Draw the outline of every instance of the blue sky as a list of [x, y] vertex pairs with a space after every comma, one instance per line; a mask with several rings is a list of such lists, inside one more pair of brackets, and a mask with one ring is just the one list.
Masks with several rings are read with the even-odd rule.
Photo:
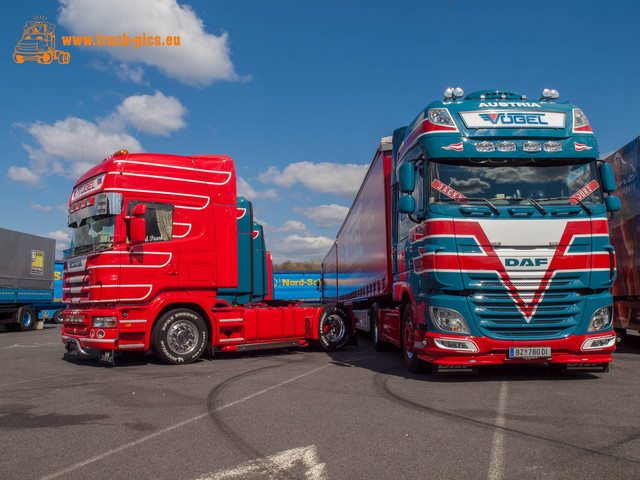
[[[637, 27], [640, 6], [634, 1], [489, 1], [467, 0], [378, 1], [293, 1], [45, 0], [3, 3], [1, 36], [4, 54], [1, 82], [0, 131], [4, 153], [0, 162], [0, 227], [56, 238], [59, 251], [70, 246], [65, 212], [72, 186], [78, 175], [118, 149], [175, 154], [229, 154], [235, 161], [239, 179], [238, 190], [253, 201], [257, 219], [265, 225], [266, 240], [277, 261], [322, 258], [331, 244], [381, 138], [409, 123], [426, 104], [441, 98], [446, 86], [461, 86], [467, 93], [486, 88], [512, 89], [536, 99], [544, 88], [558, 89], [561, 100], [571, 100], [585, 111], [598, 138], [602, 157], [640, 135], [640, 31]], [[14, 63], [12, 56], [25, 22], [39, 15], [56, 25], [58, 49], [70, 52], [70, 64]], [[62, 35], [121, 35], [181, 36], [180, 47], [62, 47]]]

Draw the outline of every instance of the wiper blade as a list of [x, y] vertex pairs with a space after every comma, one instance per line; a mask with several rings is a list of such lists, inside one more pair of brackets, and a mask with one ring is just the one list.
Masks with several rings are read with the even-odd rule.
[[576, 203], [583, 208], [588, 215], [592, 215], [593, 214], [593, 210], [582, 202], [582, 201], [575, 197], [554, 197], [552, 198], [538, 199], [542, 201], [550, 200], [548, 201], [561, 200], [566, 200], [570, 202], [574, 202]]
[[547, 210], [543, 207], [536, 201], [531, 197], [528, 197], [528, 200], [544, 215], [546, 215], [547, 214]]
[[497, 215], [500, 215], [500, 210], [488, 200], [486, 198], [480, 197], [476, 197], [478, 198], [466, 198], [467, 201], [481, 201], [483, 202], [489, 207], [491, 211]]

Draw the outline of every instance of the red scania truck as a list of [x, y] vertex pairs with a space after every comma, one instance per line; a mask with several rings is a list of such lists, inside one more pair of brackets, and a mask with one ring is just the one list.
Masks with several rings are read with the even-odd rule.
[[487, 90], [464, 95], [461, 89], [447, 89], [444, 100], [430, 103], [408, 126], [396, 129], [392, 137], [383, 138], [335, 242], [323, 262], [324, 299], [353, 312], [357, 329], [371, 332], [376, 349], [390, 343], [401, 348], [407, 368], [415, 372], [428, 363], [435, 372], [450, 369], [475, 371], [478, 365], [517, 363], [549, 363], [564, 368], [607, 370], [617, 340], [612, 329], [612, 298], [610, 290], [615, 278], [615, 251], [609, 239], [607, 215], [620, 208], [611, 165], [598, 163], [598, 147], [588, 119], [581, 110], [570, 103], [557, 101], [557, 91], [545, 90], [540, 100], [532, 101], [513, 91]]
[[213, 350], [237, 351], [302, 346], [313, 340], [326, 350], [340, 349], [349, 340], [351, 320], [343, 310], [330, 306], [262, 302], [258, 304], [234, 305], [217, 297], [218, 289], [238, 289], [238, 221], [235, 171], [232, 159], [227, 156], [182, 156], [151, 154], [131, 154], [122, 149], [86, 172], [75, 184], [69, 203], [68, 225], [73, 231], [71, 248], [65, 252], [64, 301], [70, 306], [64, 313], [62, 341], [70, 355], [85, 354], [98, 349], [101, 361], [113, 364], [116, 351], [152, 351], [162, 361], [175, 364], [188, 363]]

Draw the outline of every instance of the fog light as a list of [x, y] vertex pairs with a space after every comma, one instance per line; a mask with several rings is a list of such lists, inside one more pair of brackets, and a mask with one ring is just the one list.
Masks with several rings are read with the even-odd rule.
[[590, 339], [586, 340], [583, 344], [581, 348], [582, 351], [589, 350], [593, 350], [600, 349], [609, 348], [614, 346], [616, 342], [616, 336], [612, 336], [608, 337], [602, 337]]
[[472, 341], [453, 340], [438, 338], [434, 338], [434, 342], [436, 346], [442, 349], [449, 350], [466, 351], [472, 353], [479, 352], [478, 347]]
[[97, 316], [93, 317], [92, 324], [92, 328], [115, 328], [117, 325], [117, 317], [113, 316]]

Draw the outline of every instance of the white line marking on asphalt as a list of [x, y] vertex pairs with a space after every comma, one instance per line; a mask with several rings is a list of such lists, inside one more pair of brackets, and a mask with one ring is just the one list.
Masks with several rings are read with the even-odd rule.
[[496, 427], [493, 435], [488, 474], [488, 480], [499, 480], [503, 478], [504, 472], [505, 460], [504, 439], [505, 435], [504, 428], [506, 424], [505, 414], [506, 410], [507, 388], [507, 381], [502, 381], [500, 389], [497, 412], [495, 422]]
[[0, 388], [2, 387], [11, 386], [19, 384], [37, 381], [47, 380], [48, 379], [66, 376], [72, 375], [76, 372], [70, 372], [68, 373], [48, 376], [46, 377], [41, 377], [25, 380], [13, 382], [8, 383], [0, 384]]
[[319, 462], [315, 445], [297, 448], [281, 452], [274, 455], [244, 463], [236, 467], [208, 474], [197, 479], [198, 480], [221, 480], [263, 478], [285, 478], [287, 473], [300, 465], [305, 469], [305, 478], [309, 480], [320, 480], [325, 478], [325, 464]]
[[8, 346], [2, 347], [0, 347], [0, 350], [15, 348], [38, 348], [43, 346], [52, 345], [59, 345], [59, 342], [47, 342], [49, 343], [45, 343], [23, 344], [16, 344]]
[[[42, 480], [48, 480], [62, 476], [88, 465], [135, 446], [157, 437], [175, 430], [181, 427], [209, 416], [209, 411], [163, 429], [113, 449], [106, 452], [70, 466], [64, 469], [49, 475], [42, 477]], [[243, 398], [218, 407], [215, 411], [218, 412], [244, 402], [253, 398], [317, 372], [334, 364], [327, 364], [287, 380], [247, 396]]]

